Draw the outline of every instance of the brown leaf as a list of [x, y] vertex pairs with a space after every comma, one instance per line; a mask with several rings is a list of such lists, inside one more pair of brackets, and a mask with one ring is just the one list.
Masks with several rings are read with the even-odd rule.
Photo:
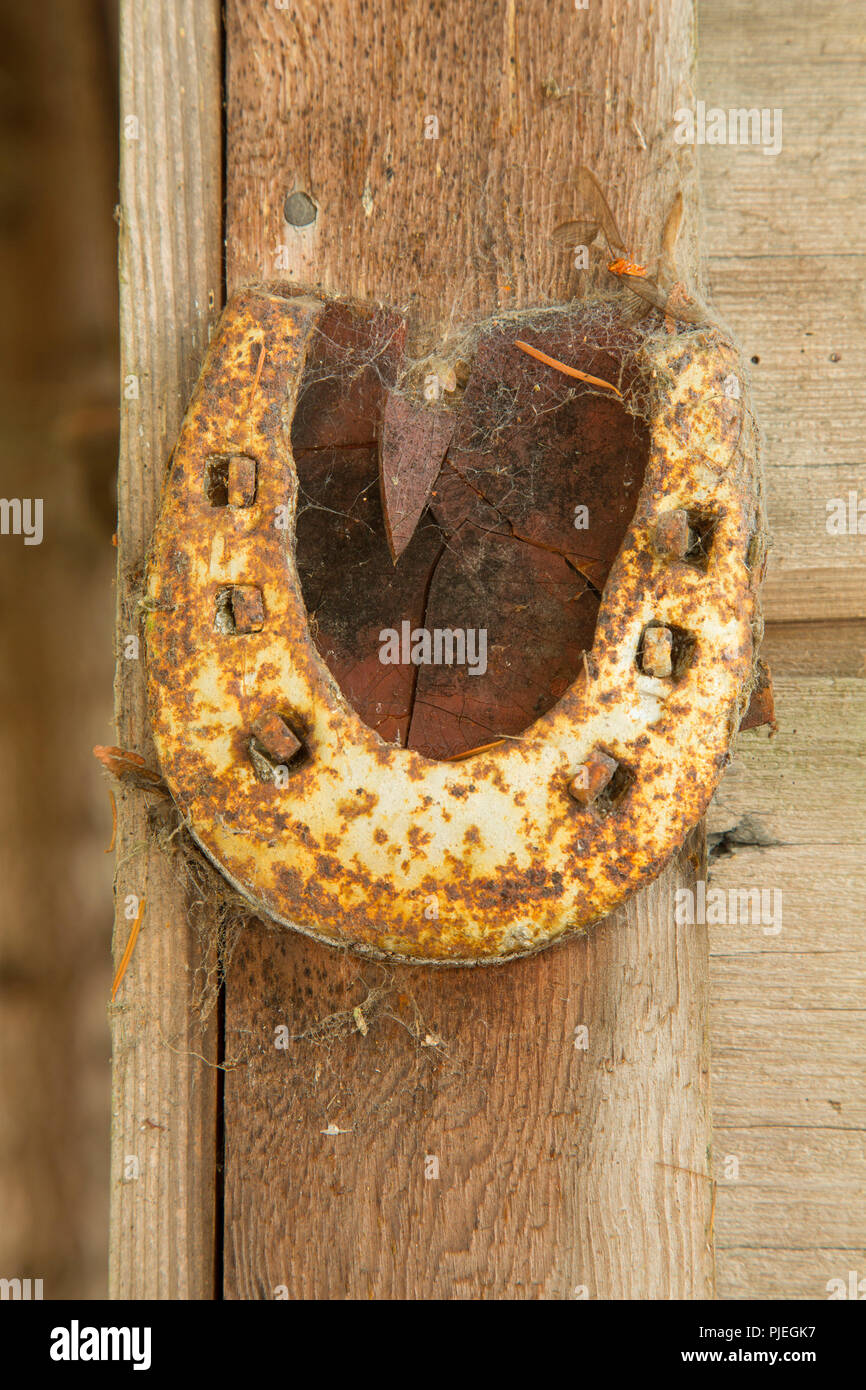
[[766, 663], [759, 659], [757, 663], [756, 681], [748, 708], [740, 724], [740, 731], [769, 725], [775, 727], [775, 717], [774, 696], [771, 672]]
[[327, 302], [317, 323], [292, 424], [292, 450], [372, 444], [378, 438], [387, 390], [395, 384], [404, 353], [406, 325], [402, 316], [390, 311], [338, 301]]
[[[575, 315], [550, 316], [543, 330], [496, 329], [482, 337], [448, 457], [452, 469], [488, 504], [515, 535], [566, 556], [599, 591], [603, 586], [637, 503], [648, 446], [647, 425], [626, 413], [617, 400], [573, 382], [514, 348], [515, 338], [524, 338], [549, 355], [595, 376], [628, 386], [631, 379], [620, 350], [598, 351], [587, 346]], [[625, 333], [618, 349], [631, 346]]]
[[381, 430], [379, 454], [379, 477], [385, 528], [392, 557], [395, 563], [411, 539], [439, 472], [454, 429], [456, 417], [453, 411], [442, 408], [424, 407], [392, 392], [387, 397]]
[[[616, 382], [627, 395], [636, 379], [628, 351], [635, 345], [628, 329], [610, 329], [604, 350], [587, 344], [598, 324], [570, 313], [547, 314], [534, 329], [524, 323], [499, 326], [482, 334], [444, 464], [433, 479], [447, 442], [441, 416], [395, 398], [380, 406], [396, 427], [384, 431], [383, 458], [397, 458], [397, 475], [380, 496], [377, 452], [372, 447], [295, 449], [300, 486], [297, 528], [297, 561], [314, 640], [351, 705], [382, 736], [437, 758], [453, 758], [505, 736], [518, 736], [583, 676], [583, 654], [592, 644], [600, 593], [637, 501], [648, 449], [647, 429], [615, 397], [565, 377], [514, 348], [517, 336], [592, 375]], [[402, 636], [406, 624], [409, 656], [413, 632], [441, 635], [439, 663], [382, 663], [380, 633], [389, 628]], [[478, 644], [458, 663], [444, 659], [453, 640], [452, 658], [460, 655], [458, 634], [478, 643], [484, 630], [486, 670]], [[576, 507], [587, 507], [589, 527], [576, 527]], [[357, 437], [362, 431], [343, 415], [346, 432]], [[393, 513], [386, 526], [382, 494]], [[397, 422], [406, 430], [398, 443]]]
[[[582, 669], [582, 653], [591, 647], [598, 608], [598, 596], [561, 556], [498, 533], [487, 532], [467, 523], [443, 552], [431, 583], [424, 622], [428, 631], [457, 630], [465, 634], [477, 675], [469, 665], [423, 665], [419, 668], [408, 744], [434, 757], [447, 758], [506, 735], [519, 734], [556, 703]], [[484, 633], [484, 664], [479, 659], [479, 630]]]
[[422, 623], [428, 578], [444, 544], [444, 534], [430, 517], [418, 530], [396, 565], [389, 551], [379, 493], [377, 453], [374, 448], [316, 451], [295, 455], [300, 487], [297, 524], [297, 563], [315, 643], [350, 704], [384, 739], [406, 745], [415, 679], [415, 667], [380, 662], [380, 631], [399, 628], [405, 619], [415, 628]]
[[119, 747], [98, 745], [93, 748], [93, 754], [106, 770], [119, 781], [147, 790], [156, 790], [166, 794], [168, 790], [160, 774], [148, 766], [140, 754]]

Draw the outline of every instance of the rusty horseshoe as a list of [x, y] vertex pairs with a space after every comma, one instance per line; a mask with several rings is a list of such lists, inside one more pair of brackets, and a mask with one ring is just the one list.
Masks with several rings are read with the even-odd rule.
[[585, 673], [525, 732], [459, 761], [437, 761], [384, 741], [350, 708], [313, 643], [293, 552], [298, 483], [289, 440], [301, 372], [324, 301], [258, 287], [237, 293], [221, 316], [171, 461], [148, 562], [144, 605], [150, 710], [161, 770], [191, 834], [227, 879], [264, 915], [332, 945], [415, 962], [482, 964], [530, 953], [601, 918], [655, 877], [706, 809], [749, 699], [761, 629], [758, 595], [765, 546], [756, 436], [737, 352], [721, 330], [711, 326], [645, 339], [641, 369], [654, 390], [649, 460], [637, 508], [605, 588]]

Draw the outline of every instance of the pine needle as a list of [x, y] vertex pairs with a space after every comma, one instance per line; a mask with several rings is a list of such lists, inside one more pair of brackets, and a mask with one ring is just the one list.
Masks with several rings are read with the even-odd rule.
[[528, 344], [520, 340], [516, 340], [514, 345], [537, 360], [569, 376], [589, 384], [599, 386], [612, 391], [622, 399], [622, 392], [613, 384], [562, 363]]
[[146, 898], [142, 898], [140, 904], [138, 912], [132, 926], [127, 944], [117, 970], [112, 987], [111, 1000], [114, 1001], [117, 991], [124, 976], [133, 952], [139, 932], [145, 906]]

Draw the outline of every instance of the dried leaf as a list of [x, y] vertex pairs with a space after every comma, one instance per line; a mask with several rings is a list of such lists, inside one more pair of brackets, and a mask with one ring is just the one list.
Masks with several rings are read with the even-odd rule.
[[377, 453], [373, 448], [298, 452], [295, 460], [300, 484], [296, 530], [297, 562], [315, 643], [350, 704], [384, 739], [406, 745], [415, 677], [414, 666], [381, 663], [379, 634], [383, 629], [398, 628], [405, 619], [415, 628], [423, 622], [425, 594], [430, 574], [445, 542], [444, 534], [429, 515], [395, 565], [390, 555], [379, 493]]
[[749, 705], [740, 725], [740, 731], [771, 725], [775, 727], [775, 718], [774, 695], [771, 672], [767, 664], [760, 659], [757, 663], [756, 680]]
[[[433, 483], [433, 456], [445, 447], [440, 435], [435, 446], [417, 444], [419, 413], [401, 402], [392, 407], [409, 432], [402, 454], [410, 476], [395, 479], [391, 538], [398, 544], [420, 514], [413, 537], [393, 563], [378, 482], [378, 455], [370, 448], [315, 449], [295, 452], [300, 486], [297, 528], [297, 562], [315, 641], [350, 704], [382, 736], [437, 758], [458, 758], [502, 738], [518, 736], [584, 675], [584, 654], [592, 643], [601, 590], [637, 502], [648, 445], [646, 425], [624, 411], [618, 400], [545, 368], [515, 349], [516, 326], [499, 327], [482, 334], [444, 463]], [[628, 330], [615, 330], [604, 350], [587, 344], [593, 325], [567, 313], [545, 316], [543, 329], [521, 326], [521, 334], [557, 358], [630, 391], [637, 380]], [[400, 664], [382, 663], [380, 635], [386, 628], [402, 634], [404, 623], [411, 633], [443, 634], [438, 661], [412, 663], [404, 646]], [[576, 524], [578, 508], [587, 510], [589, 525]]]
[[[617, 400], [581, 386], [515, 351], [516, 332], [512, 328], [492, 330], [479, 341], [475, 366], [466, 391], [447, 462], [512, 534], [565, 556], [600, 592], [620, 545], [638, 499], [649, 442], [646, 424], [625, 412]], [[626, 332], [604, 352], [587, 344], [579, 319], [566, 314], [550, 316], [543, 331], [523, 329], [520, 335], [550, 356], [607, 381], [618, 381], [625, 392], [635, 383], [628, 356], [632, 341]]]
[[385, 405], [379, 448], [379, 477], [385, 527], [392, 558], [396, 562], [411, 539], [440, 470], [455, 426], [455, 412], [441, 408], [426, 408], [390, 392]]
[[292, 424], [292, 450], [372, 444], [378, 439], [387, 390], [395, 384], [404, 353], [406, 325], [402, 316], [382, 309], [329, 300], [318, 319]]
[[502, 534], [488, 532], [466, 523], [443, 553], [431, 582], [424, 621], [429, 632], [452, 630], [465, 635], [466, 665], [426, 664], [419, 667], [408, 744], [438, 758], [449, 758], [506, 735], [519, 735], [562, 696], [582, 670], [582, 653], [591, 647], [598, 609], [598, 595], [562, 556]]
[[167, 796], [168, 789], [160, 774], [147, 766], [144, 758], [137, 753], [117, 747], [96, 745], [92, 750], [95, 757], [117, 780], [142, 789], [159, 791]]

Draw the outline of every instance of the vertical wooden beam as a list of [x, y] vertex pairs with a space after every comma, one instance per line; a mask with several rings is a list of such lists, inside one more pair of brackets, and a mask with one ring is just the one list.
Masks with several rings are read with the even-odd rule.
[[0, 679], [3, 716], [0, 726], [0, 1056], [0, 1272], [41, 1279], [46, 1300], [103, 1298], [107, 1284], [107, 1028], [102, 1007], [112, 977], [105, 943], [113, 865], [105, 853], [111, 814], [89, 748], [106, 739], [111, 717], [111, 617], [113, 605], [113, 478], [117, 453], [115, 294], [116, 106], [115, 54], [107, 40], [108, 6], [73, 0], [50, 14], [23, 5], [3, 11], [4, 118], [0, 132], [4, 214], [0, 250], [0, 282], [4, 287], [0, 337], [0, 450], [3, 497], [43, 499], [43, 544], [24, 546], [11, 535], [0, 534]]
[[[684, 859], [623, 912], [583, 939], [526, 962], [470, 972], [365, 966], [289, 933], [250, 927], [236, 956], [227, 989], [227, 1052], [253, 1048], [249, 1064], [228, 1074], [226, 1090], [226, 1295], [230, 1297], [703, 1298], [712, 1293], [706, 1021], [707, 961], [705, 931], [673, 925], [673, 891], [694, 873]], [[673, 145], [673, 111], [687, 97], [693, 54], [692, 0], [590, 0], [588, 7], [507, 0], [298, 3], [284, 10], [252, 0], [230, 0], [228, 8], [228, 286], [263, 277], [285, 278], [406, 307], [416, 342], [494, 310], [563, 301], [592, 287], [605, 272], [581, 278], [549, 232], [574, 214], [573, 176], [584, 162], [600, 177], [636, 259], [654, 261], [671, 199], [680, 188], [687, 204], [682, 270], [696, 280], [694, 151]], [[294, 189], [310, 196], [319, 208], [315, 223], [299, 228], [286, 224], [283, 202]], [[287, 1025], [288, 1047], [274, 1047], [278, 1026]], [[366, 1000], [363, 1032], [351, 1011]]]
[[[144, 669], [126, 640], [141, 635], [138, 605], [146, 548], [155, 518], [164, 469], [221, 300], [221, 27], [217, 0], [123, 0], [121, 20], [121, 199], [119, 207], [122, 365], [122, 439], [119, 477], [116, 711], [119, 743], [154, 760], [146, 711]], [[191, 987], [199, 961], [197, 942], [188, 923], [185, 883], [177, 865], [156, 846], [148, 816], [148, 796], [138, 791], [117, 791], [119, 813], [115, 956], [118, 960], [128, 939], [127, 894], [145, 904], [139, 939], [111, 1011], [114, 1056], [110, 1292], [116, 1298], [208, 1298], [214, 1293], [216, 1029], [196, 1027], [191, 1009]]]

